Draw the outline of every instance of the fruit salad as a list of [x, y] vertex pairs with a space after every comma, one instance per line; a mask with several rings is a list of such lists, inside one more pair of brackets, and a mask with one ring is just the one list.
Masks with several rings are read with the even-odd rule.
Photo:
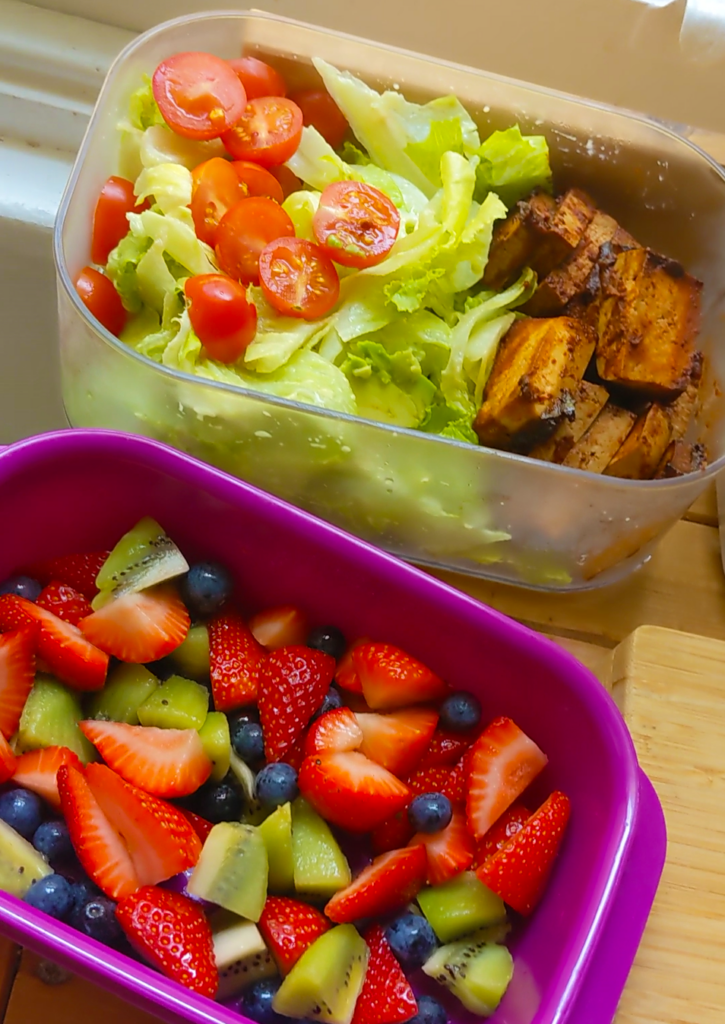
[[507, 937], [525, 924], [546, 891], [571, 812], [566, 794], [541, 788], [548, 755], [509, 717], [488, 720], [476, 695], [450, 686], [410, 652], [366, 636], [344, 636], [334, 624], [311, 622], [302, 607], [285, 604], [249, 612], [224, 565], [189, 561], [160, 525], [148, 516], [130, 529], [110, 551], [65, 554], [42, 564], [22, 566], [0, 588], [0, 888], [101, 943], [151, 965], [166, 976], [263, 1024], [280, 1024], [287, 1018], [343, 1024], [443, 1024], [462, 1007], [483, 1018], [495, 1012], [516, 970]]

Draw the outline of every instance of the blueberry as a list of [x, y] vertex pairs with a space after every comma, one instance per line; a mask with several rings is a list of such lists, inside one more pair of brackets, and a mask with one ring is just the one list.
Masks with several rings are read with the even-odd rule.
[[207, 618], [216, 612], [227, 600], [233, 590], [233, 581], [227, 569], [219, 563], [194, 563], [181, 582], [182, 597], [190, 612], [200, 618]]
[[88, 903], [97, 900], [99, 897], [103, 898], [103, 892], [89, 879], [83, 879], [72, 883], [74, 906], [74, 911], [78, 910]]
[[56, 874], [51, 874], [34, 882], [25, 896], [25, 902], [36, 909], [44, 912], [55, 918], [62, 920], [70, 913], [74, 905], [73, 887], [63, 876]]
[[392, 951], [406, 972], [414, 971], [421, 967], [432, 954], [438, 945], [436, 937], [432, 927], [426, 918], [418, 914], [410, 912], [398, 917], [389, 924], [386, 929], [386, 937]]
[[329, 711], [339, 708], [343, 705], [343, 699], [338, 689], [331, 685], [320, 707], [312, 717], [312, 722]]
[[231, 745], [238, 756], [250, 766], [259, 765], [264, 759], [264, 739], [261, 725], [253, 721], [243, 721], [233, 718], [230, 722], [230, 733]]
[[47, 821], [40, 824], [33, 835], [32, 844], [51, 864], [62, 863], [72, 859], [74, 852], [70, 839], [68, 827], [64, 821]]
[[345, 652], [347, 644], [343, 633], [335, 626], [326, 625], [314, 628], [309, 634], [306, 642], [307, 646], [321, 651], [331, 656], [337, 660], [341, 659]]
[[443, 727], [453, 731], [463, 732], [476, 727], [481, 719], [481, 709], [480, 702], [473, 694], [463, 691], [457, 691], [444, 700], [439, 709], [440, 723]]
[[104, 896], [97, 896], [76, 907], [72, 913], [69, 923], [83, 934], [107, 945], [115, 946], [122, 940], [123, 934], [116, 918], [116, 905], [114, 901]]
[[272, 1002], [281, 984], [281, 979], [278, 977], [259, 980], [244, 990], [239, 1003], [239, 1012], [260, 1024], [278, 1024], [282, 1021], [287, 1021], [288, 1017], [282, 1018], [272, 1009]]
[[42, 590], [41, 584], [30, 577], [19, 575], [7, 579], [0, 584], [0, 595], [9, 594], [14, 594], [23, 597], [30, 601], [36, 601]]
[[239, 821], [244, 808], [243, 798], [234, 785], [230, 782], [224, 780], [216, 784], [205, 784], [195, 795], [193, 810], [201, 816], [214, 824], [224, 821]]
[[283, 804], [294, 800], [298, 793], [297, 773], [291, 765], [283, 762], [275, 762], [266, 766], [258, 773], [255, 783], [255, 794], [261, 805], [268, 809], [273, 809]]
[[433, 997], [424, 994], [417, 997], [418, 1013], [408, 1021], [407, 1024], [447, 1024], [448, 1018], [447, 1012], [441, 1003]]
[[450, 823], [452, 815], [452, 807], [449, 798], [441, 793], [425, 793], [415, 797], [407, 809], [410, 822], [416, 832], [433, 833], [437, 832], [444, 828]]
[[19, 788], [0, 794], [0, 818], [29, 841], [42, 821], [43, 814], [43, 801], [38, 795], [30, 791]]

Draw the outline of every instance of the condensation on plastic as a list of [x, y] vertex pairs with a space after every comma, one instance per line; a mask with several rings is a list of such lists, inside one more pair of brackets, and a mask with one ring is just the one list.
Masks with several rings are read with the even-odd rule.
[[[708, 156], [664, 127], [638, 117], [503, 78], [258, 13], [221, 13], [177, 19], [142, 35], [120, 55], [108, 75], [64, 196], [56, 224], [54, 247], [59, 283], [60, 347], [64, 403], [71, 425], [119, 429], [160, 439], [274, 493], [402, 557], [424, 565], [550, 590], [585, 589], [615, 582], [649, 559], [656, 540], [680, 517], [725, 462], [724, 406], [716, 383], [725, 369], [725, 350], [721, 343], [725, 298], [725, 174]], [[314, 81], [310, 58], [316, 55], [354, 72], [376, 87], [397, 87], [415, 101], [455, 92], [485, 132], [520, 122], [522, 130], [547, 134], [557, 188], [580, 185], [646, 245], [677, 259], [705, 283], [701, 344], [707, 357], [703, 405], [691, 435], [708, 443], [713, 460], [708, 471], [669, 481], [623, 481], [358, 419], [205, 381], [162, 367], [136, 354], [90, 320], [71, 283], [89, 256], [91, 213], [103, 180], [117, 169], [119, 134], [115, 129], [140, 78], [168, 54], [185, 49], [208, 50], [228, 58], [242, 49], [273, 58], [294, 87]]]

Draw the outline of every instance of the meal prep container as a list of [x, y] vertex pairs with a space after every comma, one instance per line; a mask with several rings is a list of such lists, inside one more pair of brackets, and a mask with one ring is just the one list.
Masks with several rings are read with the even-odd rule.
[[[638, 765], [631, 738], [613, 701], [592, 673], [552, 642], [414, 568], [312, 516], [188, 456], [151, 440], [103, 431], [78, 430], [30, 438], [0, 452], [0, 579], [22, 564], [80, 550], [104, 549], [145, 514], [159, 520], [189, 558], [216, 558], [230, 567], [249, 610], [280, 602], [300, 604], [317, 623], [335, 622], [349, 637], [367, 635], [404, 646], [454, 686], [471, 690], [480, 698], [485, 719], [509, 714], [543, 749], [551, 760], [537, 784], [540, 799], [558, 787], [571, 797], [573, 815], [544, 900], [512, 942], [516, 970], [509, 990], [492, 1020], [493, 1024], [610, 1024], [649, 912], [664, 861], [666, 841], [662, 810], [652, 787]], [[5, 894], [0, 894], [0, 932], [170, 1022], [239, 1024], [240, 1016], [188, 991]], [[451, 1004], [451, 1024], [473, 1024], [456, 1001]]]
[[[259, 13], [217, 13], [180, 18], [139, 36], [116, 60], [104, 84], [58, 213], [54, 245], [58, 279], [62, 384], [66, 412], [72, 426], [116, 428], [162, 440], [288, 500], [404, 558], [426, 565], [544, 589], [577, 590], [615, 582], [649, 559], [657, 538], [680, 517], [725, 462], [725, 406], [716, 383], [725, 368], [722, 321], [725, 310], [725, 174], [708, 156], [667, 129], [639, 117], [504, 78]], [[223, 57], [239, 56], [242, 49], [274, 61], [294, 88], [317, 80], [310, 59], [316, 55], [360, 76], [376, 88], [398, 86], [409, 99], [422, 101], [453, 91], [472, 114], [483, 134], [518, 122], [524, 132], [545, 133], [550, 146], [556, 187], [581, 186], [643, 243], [680, 261], [705, 284], [701, 344], [707, 358], [702, 404], [691, 438], [707, 442], [711, 457], [710, 469], [678, 479], [640, 482], [605, 477], [265, 396], [168, 369], [135, 353], [92, 321], [71, 283], [89, 259], [92, 213], [103, 181], [118, 170], [119, 121], [127, 115], [129, 96], [164, 57], [188, 49], [211, 51]]]

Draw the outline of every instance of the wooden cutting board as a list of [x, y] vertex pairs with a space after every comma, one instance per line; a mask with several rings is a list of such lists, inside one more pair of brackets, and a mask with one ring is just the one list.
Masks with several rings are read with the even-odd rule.
[[[553, 638], [587, 665], [615, 695], [634, 737], [641, 765], [653, 781], [665, 809], [669, 836], [668, 858], [658, 896], [616, 1017], [616, 1024], [723, 1024], [725, 1020], [725, 642], [658, 627], [642, 626], [614, 649], [575, 640]], [[5, 1024], [78, 1024], [78, 1020], [103, 1020], [104, 1024], [152, 1024], [152, 1017], [129, 1008], [121, 1001], [74, 977], [52, 986], [38, 979], [39, 959], [28, 952], [15, 955], [7, 943], [0, 957], [5, 966], [4, 976], [0, 971], [0, 998], [6, 1007]]]

